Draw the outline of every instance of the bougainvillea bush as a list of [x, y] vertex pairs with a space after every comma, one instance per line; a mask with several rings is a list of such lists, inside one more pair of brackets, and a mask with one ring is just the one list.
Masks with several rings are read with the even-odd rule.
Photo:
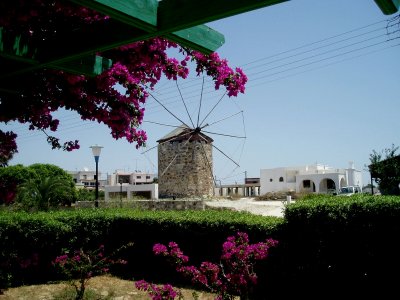
[[[76, 291], [76, 300], [80, 300], [83, 299], [87, 283], [94, 276], [108, 273], [111, 267], [116, 264], [126, 264], [127, 262], [122, 259], [114, 259], [112, 255], [106, 256], [104, 249], [104, 245], [100, 245], [98, 249], [92, 250], [85, 250], [81, 249], [73, 251], [73, 252], [66, 250], [63, 255], [56, 257], [52, 263], [69, 281]], [[133, 244], [129, 244], [118, 249], [117, 252]]]
[[[248, 234], [243, 232], [238, 232], [235, 236], [231, 236], [223, 243], [222, 250], [222, 254], [219, 263], [202, 262], [199, 267], [188, 265], [189, 259], [182, 251], [175, 242], [170, 242], [167, 246], [162, 244], [154, 244], [153, 251], [155, 254], [169, 258], [176, 267], [176, 271], [191, 279], [192, 283], [208, 290], [213, 293], [217, 294], [216, 300], [226, 300], [234, 299], [235, 296], [239, 296], [243, 299], [247, 299], [252, 286], [257, 285], [257, 275], [254, 269], [256, 262], [267, 258], [269, 248], [276, 246], [278, 242], [272, 239], [268, 239], [264, 242], [250, 244]], [[142, 280], [136, 283], [137, 288], [148, 292], [152, 299], [174, 299], [178, 296], [177, 292], [169, 285], [159, 287]]]
[[[198, 74], [204, 73], [211, 77], [215, 83], [215, 88], [226, 87], [228, 96], [235, 96], [243, 92], [247, 78], [240, 68], [233, 69], [229, 67], [227, 61], [219, 57], [217, 53], [206, 55], [181, 46], [160, 37], [134, 43], [98, 54], [113, 61], [112, 67], [95, 77], [73, 74], [54, 69], [43, 69], [32, 73], [28, 80], [21, 83], [20, 92], [15, 94], [0, 93], [0, 122], [7, 123], [13, 121], [28, 124], [30, 130], [41, 130], [47, 135], [47, 140], [53, 149], [63, 149], [69, 151], [79, 148], [78, 140], [61, 142], [57, 137], [50, 135], [47, 131], [57, 131], [60, 121], [52, 116], [60, 108], [78, 112], [83, 120], [90, 120], [105, 124], [110, 128], [112, 137], [116, 139], [123, 138], [139, 147], [146, 143], [146, 133], [139, 128], [145, 112], [144, 105], [149, 95], [163, 75], [169, 79], [186, 78], [189, 72], [189, 62], [193, 63]], [[7, 0], [0, 3], [0, 27], [3, 31], [17, 34], [33, 43], [48, 40], [55, 35], [76, 28], [110, 22], [110, 18], [91, 10], [66, 1], [56, 0], [49, 1], [31, 0]], [[0, 162], [4, 164], [17, 152], [16, 133], [0, 131]], [[179, 51], [173, 51], [178, 57], [169, 57], [167, 53], [170, 48], [175, 48]], [[122, 89], [116, 89], [117, 84]]]

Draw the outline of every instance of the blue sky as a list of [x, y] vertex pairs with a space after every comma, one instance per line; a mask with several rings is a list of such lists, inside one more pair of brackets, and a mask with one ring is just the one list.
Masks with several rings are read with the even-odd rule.
[[[321, 163], [337, 168], [346, 168], [350, 160], [354, 161], [356, 168], [363, 170], [373, 150], [380, 151], [393, 145], [400, 146], [400, 58], [400, 24], [386, 21], [397, 15], [384, 16], [373, 0], [310, 0], [306, 1], [295, 0], [213, 22], [208, 25], [225, 35], [225, 43], [217, 52], [229, 61], [230, 65], [242, 67], [249, 78], [245, 94], [233, 99], [225, 96], [204, 123], [217, 123], [209, 127], [209, 131], [240, 137], [232, 138], [220, 135], [212, 135], [216, 146], [230, 158], [221, 154], [218, 150], [214, 151], [215, 176], [224, 183], [242, 182], [246, 171], [248, 177], [260, 177], [260, 169]], [[10, 164], [52, 163], [68, 170], [95, 169], [95, 164], [89, 146], [96, 144], [104, 146], [98, 167], [103, 174], [112, 173], [117, 169], [157, 172], [157, 152], [149, 148], [156, 146], [156, 141], [174, 128], [146, 122], [142, 126], [149, 133], [148, 149], [136, 150], [134, 146], [122, 140], [113, 141], [106, 126], [80, 120], [78, 115], [68, 112], [59, 112], [61, 124], [58, 136], [64, 139], [80, 139], [81, 149], [70, 153], [50, 149], [43, 134], [28, 131], [26, 126], [18, 124], [0, 125], [2, 130], [14, 130], [18, 135], [19, 152]], [[202, 120], [223, 95], [223, 91], [213, 91], [210, 79], [196, 78], [193, 71], [191, 78], [178, 84], [195, 124], [198, 118]], [[184, 122], [190, 122], [175, 83], [162, 80], [152, 94]], [[146, 106], [146, 121], [163, 123], [177, 126], [179, 122], [150, 98]], [[364, 184], [368, 183], [369, 174], [364, 171]], [[202, 110], [198, 109], [202, 94]], [[232, 160], [241, 165], [236, 167]]]

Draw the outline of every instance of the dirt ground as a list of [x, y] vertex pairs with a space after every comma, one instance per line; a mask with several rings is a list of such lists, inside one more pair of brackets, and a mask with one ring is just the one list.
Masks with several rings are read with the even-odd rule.
[[[140, 300], [150, 299], [147, 293], [136, 289], [134, 285], [134, 281], [124, 280], [107, 275], [95, 277], [89, 280], [88, 285], [86, 289], [88, 297], [85, 299], [92, 300], [133, 300], [131, 299]], [[74, 299], [74, 288], [67, 283], [56, 283], [52, 284], [23, 286], [6, 290], [3, 295], [0, 295], [0, 300], [63, 300]], [[189, 299], [210, 300], [215, 299], [215, 295], [208, 293], [195, 291], [190, 289], [181, 289], [184, 299]], [[198, 298], [193, 296], [193, 292], [197, 293]]]

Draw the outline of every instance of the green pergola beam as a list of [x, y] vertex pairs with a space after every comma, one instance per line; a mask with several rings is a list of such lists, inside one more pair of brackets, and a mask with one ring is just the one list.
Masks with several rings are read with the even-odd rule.
[[[3, 32], [4, 40], [0, 39], [0, 44], [4, 45], [0, 50], [0, 56], [6, 57], [12, 61], [25, 62], [25, 65], [15, 64], [14, 68], [10, 70], [0, 70], [0, 78], [10, 77], [47, 67], [52, 68], [58, 68], [71, 72], [74, 68], [74, 73], [79, 73], [81, 69], [86, 75], [92, 66], [84, 66], [80, 61], [86, 61], [91, 62], [95, 52], [102, 52], [113, 49], [117, 47], [153, 37], [155, 33], [149, 33], [136, 29], [127, 28], [126, 25], [111, 20], [106, 24], [85, 30], [66, 33], [61, 37], [52, 39], [34, 47], [33, 45], [28, 46], [27, 41], [22, 40], [19, 36], [10, 36]], [[206, 53], [214, 51], [222, 45], [224, 41], [224, 36], [209, 27], [202, 25], [180, 31], [173, 34], [166, 34], [165, 37], [175, 41], [185, 46], [199, 50]], [[196, 42], [200, 40], [205, 41], [201, 45]]]
[[390, 15], [398, 12], [400, 7], [400, 0], [374, 0], [381, 10], [385, 15]]
[[280, 3], [284, 2], [289, 0], [204, 0], [200, 1], [186, 0], [163, 0], [159, 2], [158, 15], [158, 29], [161, 31], [165, 30], [170, 31], [174, 31], [189, 27], [190, 27], [224, 18]]
[[156, 31], [158, 2], [157, 0], [70, 0], [70, 1], [82, 6], [84, 6], [94, 10], [126, 24], [147, 31]]
[[[6, 34], [0, 27], [0, 56], [6, 57], [15, 62], [14, 67], [9, 70], [0, 70], [0, 78], [10, 77], [44, 68], [58, 68], [70, 72], [90, 75], [91, 68], [100, 69], [93, 66], [92, 62], [97, 58], [93, 53], [106, 51], [124, 45], [158, 36], [163, 36], [184, 46], [206, 53], [215, 52], [224, 42], [224, 35], [206, 26], [201, 25], [171, 33], [166, 31], [160, 32], [156, 27], [158, 0], [132, 0], [128, 1], [122, 0], [70, 0], [78, 4], [86, 6], [111, 17], [105, 24], [89, 26], [79, 31], [66, 32], [60, 37], [52, 39], [35, 46], [29, 45], [18, 36], [3, 38]], [[83, 61], [90, 65], [84, 65]], [[91, 74], [96, 75], [97, 71]], [[25, 61], [25, 65], [20, 63]]]
[[224, 44], [225, 40], [224, 36], [220, 33], [209, 27], [204, 25], [200, 25], [189, 28], [163, 35], [169, 40], [173, 41], [183, 46], [186, 46], [192, 49], [199, 51], [203, 53], [208, 53], [216, 51], [220, 47]]
[[[179, 32], [173, 32], [169, 30], [161, 30], [158, 26], [158, 10], [159, 2], [156, 0], [132, 0], [128, 1], [124, 0], [70, 0], [70, 1], [87, 7], [108, 16], [112, 19], [131, 27], [139, 29], [147, 33], [140, 37], [133, 39], [132, 42], [159, 36], [164, 36], [170, 40], [180, 43], [180, 44], [205, 53], [210, 53], [216, 51], [224, 42], [224, 36], [220, 33], [210, 28], [203, 25], [192, 28], [187, 28], [195, 26], [184, 26], [177, 31]], [[124, 45], [123, 42], [119, 45]], [[201, 23], [195, 24], [200, 25]]]
[[98, 75], [112, 66], [112, 60], [96, 55], [91, 55], [75, 61], [71, 61], [51, 66], [50, 67], [54, 69], [59, 69], [73, 73], [90, 76]]
[[[112, 63], [109, 60], [93, 55], [98, 52], [103, 52], [124, 45], [158, 36], [162, 36], [180, 44], [205, 53], [215, 52], [224, 42], [224, 35], [202, 24], [211, 21], [286, 1], [288, 0], [205, 0], [201, 1], [191, 0], [68, 0], [78, 5], [87, 7], [105, 15], [110, 16], [110, 20], [102, 24], [90, 25], [86, 26], [80, 30], [68, 31], [59, 36], [36, 45], [27, 45], [16, 36], [12, 37], [15, 44], [10, 51], [9, 45], [3, 46], [8, 40], [0, 37], [0, 56], [7, 60], [7, 69], [0, 70], [0, 78], [10, 78], [43, 68], [59, 68], [71, 72], [95, 75]], [[0, 35], [5, 34], [1, 30]]]

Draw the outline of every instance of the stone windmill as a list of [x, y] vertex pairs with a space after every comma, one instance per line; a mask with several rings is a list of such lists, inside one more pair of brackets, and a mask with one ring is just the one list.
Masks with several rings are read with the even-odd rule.
[[[191, 115], [179, 87], [176, 82], [178, 91], [189, 120], [185, 122], [183, 119], [177, 116], [178, 108], [173, 111], [169, 109], [150, 92], [149, 95], [174, 118], [180, 123], [176, 125], [167, 124], [156, 121], [145, 120], [144, 123], [151, 123], [165, 127], [174, 127], [175, 129], [157, 141], [158, 145], [144, 151], [143, 154], [157, 147], [158, 151], [158, 183], [159, 197], [164, 198], [170, 198], [177, 197], [181, 198], [204, 197], [213, 196], [216, 185], [216, 176], [214, 176], [213, 149], [217, 150], [217, 159], [219, 154], [237, 167], [240, 167], [238, 163], [222, 150], [214, 144], [214, 139], [210, 135], [232, 139], [246, 140], [246, 136], [244, 126], [243, 110], [237, 111], [230, 115], [228, 114], [232, 112], [232, 104], [216, 110], [217, 106], [221, 104], [226, 92], [220, 98], [217, 102], [213, 101], [206, 103], [203, 99], [204, 78], [203, 78], [199, 105], [196, 118]], [[236, 122], [228, 128], [232, 129], [240, 123], [243, 124], [243, 135], [239, 135], [234, 133], [221, 131], [220, 127], [221, 123], [236, 119], [234, 118], [239, 118], [239, 122]], [[209, 128], [220, 128], [215, 131], [207, 131]], [[214, 121], [211, 120], [207, 121], [213, 113]], [[212, 94], [208, 100], [214, 100]], [[208, 113], [201, 114], [202, 109]]]
[[182, 125], [171, 132], [162, 138], [158, 140], [158, 160], [159, 182], [159, 193], [160, 197], [175, 197], [184, 198], [212, 196], [214, 183], [212, 174], [213, 164], [212, 155], [213, 139], [203, 133], [198, 129], [192, 129], [186, 126]]

